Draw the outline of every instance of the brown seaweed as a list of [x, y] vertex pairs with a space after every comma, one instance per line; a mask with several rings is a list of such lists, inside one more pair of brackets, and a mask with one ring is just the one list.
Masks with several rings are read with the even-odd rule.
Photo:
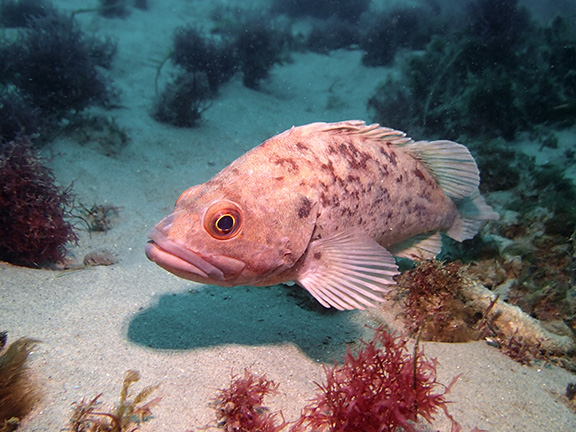
[[134, 370], [128, 370], [124, 376], [118, 406], [114, 411], [107, 411], [99, 409], [101, 393], [90, 400], [84, 398], [79, 402], [74, 404], [74, 409], [67, 430], [75, 432], [131, 432], [137, 430], [142, 423], [149, 420], [152, 416], [151, 409], [161, 401], [160, 397], [155, 398], [145, 403], [144, 402], [158, 387], [158, 385], [146, 387], [136, 395], [133, 399], [129, 399], [130, 395], [130, 387], [140, 379], [140, 373]]
[[[31, 380], [26, 362], [30, 353], [39, 341], [28, 338], [20, 338], [11, 344], [0, 356], [0, 432], [10, 431], [17, 428], [21, 419], [29, 413], [39, 399], [40, 393]], [[5, 341], [5, 333], [2, 333], [0, 339]]]

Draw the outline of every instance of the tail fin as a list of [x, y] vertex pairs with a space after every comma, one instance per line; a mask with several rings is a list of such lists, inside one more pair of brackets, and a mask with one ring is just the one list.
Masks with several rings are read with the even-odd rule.
[[443, 192], [454, 201], [459, 210], [459, 216], [447, 233], [452, 238], [458, 241], [462, 241], [474, 237], [483, 225], [490, 220], [495, 220], [499, 217], [485, 201], [478, 190], [480, 179], [479, 170], [473, 157], [465, 146], [451, 141], [441, 140], [439, 141], [421, 141], [417, 142], [409, 141], [397, 144], [409, 152], [426, 166], [430, 173], [434, 176]]
[[474, 237], [485, 223], [490, 220], [497, 220], [499, 216], [485, 201], [477, 188], [473, 194], [460, 200], [456, 201], [459, 212], [459, 216], [455, 221], [451, 228], [447, 232], [448, 236], [460, 242]]

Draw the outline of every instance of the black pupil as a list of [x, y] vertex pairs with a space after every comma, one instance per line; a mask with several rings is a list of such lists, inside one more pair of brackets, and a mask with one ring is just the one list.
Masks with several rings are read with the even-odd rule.
[[234, 219], [232, 216], [228, 215], [223, 215], [217, 220], [216, 225], [219, 230], [224, 232], [228, 232], [232, 230], [234, 226]]

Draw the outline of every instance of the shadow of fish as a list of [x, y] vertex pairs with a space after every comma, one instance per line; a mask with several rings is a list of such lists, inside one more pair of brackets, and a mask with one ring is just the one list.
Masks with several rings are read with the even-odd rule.
[[269, 139], [239, 158], [206, 183], [187, 189], [177, 201], [174, 210], [151, 230], [146, 248], [147, 257], [165, 269], [181, 277], [198, 282], [226, 286], [246, 285], [261, 286], [295, 282], [310, 292], [323, 306], [341, 309], [362, 309], [382, 300], [382, 293], [390, 290], [398, 271], [394, 256], [415, 259], [430, 259], [441, 251], [441, 231], [457, 241], [473, 238], [485, 221], [498, 218], [479, 193], [479, 173], [475, 161], [465, 146], [449, 141], [412, 141], [401, 132], [360, 121], [346, 121], [337, 123], [315, 123], [291, 129]]

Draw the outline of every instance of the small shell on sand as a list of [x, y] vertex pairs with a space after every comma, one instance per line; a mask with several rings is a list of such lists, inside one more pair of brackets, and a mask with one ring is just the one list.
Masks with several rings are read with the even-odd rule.
[[83, 262], [85, 266], [108, 266], [116, 264], [119, 261], [117, 257], [109, 251], [105, 250], [97, 250], [99, 251], [94, 251], [87, 254], [84, 258]]

